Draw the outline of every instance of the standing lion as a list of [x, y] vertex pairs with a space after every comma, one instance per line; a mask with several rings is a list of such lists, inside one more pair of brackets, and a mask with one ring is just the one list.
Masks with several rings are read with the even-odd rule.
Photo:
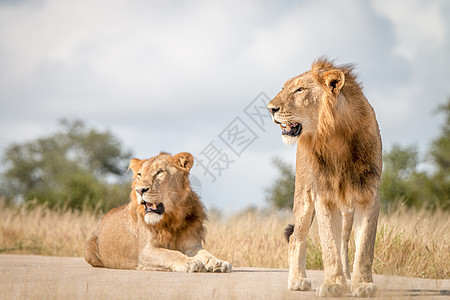
[[372, 297], [375, 292], [372, 276], [372, 266], [379, 208], [379, 196], [378, 191], [382, 168], [382, 150], [380, 134], [374, 111], [364, 95], [353, 73], [351, 65], [337, 66], [331, 61], [321, 58], [313, 63], [312, 69], [287, 81], [283, 88], [268, 105], [274, 122], [280, 125], [284, 142], [288, 144], [297, 143], [296, 174], [294, 204], [293, 208], [295, 221], [293, 231], [289, 238], [289, 270], [288, 289], [293, 290], [311, 290], [311, 283], [306, 277], [305, 263], [306, 259], [307, 234], [315, 213], [317, 217], [323, 256], [324, 270], [324, 280], [322, 285], [317, 288], [317, 295], [325, 297], [341, 296], [347, 291], [346, 278], [350, 279], [347, 254], [349, 238], [354, 218], [356, 251], [351, 282], [351, 292], [354, 297]]
[[205, 210], [197, 195], [192, 191], [189, 180], [189, 172], [193, 165], [194, 157], [186, 151], [173, 156], [166, 153], [144, 160], [132, 159], [129, 167], [134, 173], [131, 195], [131, 201], [127, 204], [111, 210], [103, 217], [97, 230], [86, 242], [85, 253], [85, 260], [94, 267], [103, 267], [121, 269], [158, 270], [184, 272], [231, 272], [231, 264], [216, 258], [202, 247], [205, 231], [203, 223], [206, 218]]

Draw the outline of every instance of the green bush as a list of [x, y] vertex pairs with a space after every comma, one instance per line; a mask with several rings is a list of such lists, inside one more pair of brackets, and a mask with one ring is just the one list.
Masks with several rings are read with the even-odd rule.
[[61, 128], [57, 133], [25, 143], [10, 145], [6, 150], [2, 160], [6, 167], [1, 177], [1, 192], [0, 196], [16, 202], [33, 200], [40, 204], [44, 203], [51, 207], [64, 207], [76, 209], [101, 209], [106, 210], [122, 203], [128, 201], [130, 175], [126, 175], [127, 165], [131, 156], [129, 152], [123, 150], [119, 141], [109, 132], [100, 132], [94, 129], [87, 128], [83, 122], [78, 120], [73, 121], [64, 120], [60, 121]]

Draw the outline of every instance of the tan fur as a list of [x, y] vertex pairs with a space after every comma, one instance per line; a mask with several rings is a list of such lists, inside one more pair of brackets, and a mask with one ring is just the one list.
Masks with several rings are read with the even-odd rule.
[[[101, 221], [98, 230], [86, 241], [85, 256], [86, 261], [95, 267], [102, 267], [122, 269], [160, 270], [186, 272], [197, 272], [201, 271], [220, 272], [231, 272], [231, 267], [230, 263], [218, 259], [202, 248], [202, 244], [205, 234], [204, 222], [206, 218], [205, 210], [198, 197], [191, 189], [189, 178], [189, 172], [194, 162], [192, 154], [184, 152], [174, 156], [164, 153], [146, 160], [132, 159], [129, 167], [134, 173], [130, 202], [105, 214]], [[155, 209], [160, 205], [164, 206], [164, 213], [146, 212], [145, 204]]]
[[355, 226], [356, 252], [351, 281], [352, 295], [361, 297], [374, 295], [375, 289], [372, 278], [372, 266], [374, 246], [379, 208], [378, 188], [382, 171], [381, 139], [374, 111], [365, 97], [353, 73], [352, 65], [336, 66], [332, 61], [322, 58], [312, 64], [312, 69], [287, 81], [282, 90], [268, 105], [275, 123], [287, 124], [286, 129], [301, 123], [302, 129], [298, 136], [283, 136], [283, 140], [288, 143], [297, 143], [296, 177], [294, 205], [295, 227], [289, 241], [289, 275], [288, 288], [292, 290], [309, 290], [312, 286], [306, 278], [305, 264], [306, 256], [306, 237], [315, 212], [318, 220], [325, 272], [324, 282], [317, 290], [318, 296], [339, 296], [346, 292], [346, 278], [350, 278], [348, 263], [348, 242], [354, 218]]

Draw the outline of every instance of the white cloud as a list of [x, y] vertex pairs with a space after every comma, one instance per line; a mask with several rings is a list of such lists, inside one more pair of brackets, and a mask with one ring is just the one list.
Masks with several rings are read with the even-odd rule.
[[386, 17], [392, 24], [397, 40], [397, 44], [393, 50], [396, 54], [412, 62], [420, 52], [427, 51], [441, 47], [444, 41], [446, 30], [446, 25], [444, 20], [443, 11], [444, 1], [399, 0], [401, 1], [379, 0], [375, 0], [374, 5], [375, 9], [382, 15]]

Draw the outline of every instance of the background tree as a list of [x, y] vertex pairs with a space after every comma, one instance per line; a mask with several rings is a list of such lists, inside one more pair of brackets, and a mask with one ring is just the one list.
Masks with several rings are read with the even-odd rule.
[[389, 152], [385, 152], [383, 156], [383, 164], [382, 183], [379, 189], [382, 206], [383, 208], [387, 209], [392, 203], [400, 201], [409, 206], [419, 206], [420, 199], [418, 189], [415, 185], [417, 177], [419, 179], [419, 174], [417, 171], [417, 166], [419, 161], [418, 156], [418, 152], [415, 146], [402, 147], [398, 145], [394, 145]]
[[272, 206], [279, 209], [283, 209], [285, 208], [292, 209], [293, 205], [294, 192], [295, 188], [295, 176], [294, 167], [277, 157], [272, 158], [272, 163], [276, 168], [280, 175], [270, 187], [265, 190], [267, 196], [266, 199], [269, 203]]
[[2, 196], [10, 199], [26, 201], [34, 200], [40, 203], [46, 203], [51, 207], [87, 208], [91, 209], [98, 207], [107, 209], [127, 200], [129, 191], [129, 182], [126, 178], [125, 174], [131, 153], [123, 150], [119, 141], [109, 131], [101, 132], [94, 129], [87, 128], [81, 120], [60, 120], [61, 129], [55, 134], [22, 144], [13, 144], [6, 148], [2, 161], [6, 167], [2, 177]]
[[433, 142], [430, 149], [429, 154], [430, 159], [435, 168], [435, 171], [431, 179], [430, 188], [432, 192], [432, 201], [444, 209], [450, 210], [450, 96], [446, 103], [438, 107], [437, 113], [445, 113], [445, 122], [441, 130], [441, 135], [435, 140]]
[[432, 142], [428, 153], [422, 161], [430, 163], [432, 170], [428, 172], [423, 171], [419, 171], [418, 166], [420, 162], [415, 147], [406, 147], [402, 148], [396, 144], [389, 152], [384, 154], [384, 168], [380, 192], [382, 201], [385, 207], [393, 203], [401, 202], [411, 207], [434, 209], [438, 207], [446, 210], [450, 210], [450, 98], [448, 98], [446, 104], [439, 106], [436, 112], [445, 114], [445, 122], [441, 130], [440, 136]]

